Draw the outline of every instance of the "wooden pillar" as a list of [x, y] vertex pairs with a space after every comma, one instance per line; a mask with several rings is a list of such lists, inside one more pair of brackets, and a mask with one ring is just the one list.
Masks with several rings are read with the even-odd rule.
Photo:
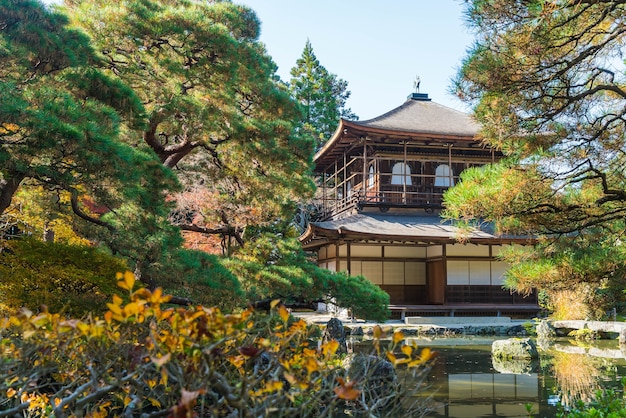
[[333, 180], [334, 186], [334, 192], [335, 206], [335, 210], [336, 208], [338, 196], [338, 183], [337, 185], [338, 179], [338, 167], [337, 160], [335, 161], [334, 170], [334, 182]]
[[327, 172], [325, 168], [322, 174], [322, 204], [324, 215], [328, 212], [327, 201], [326, 179], [327, 173]]
[[448, 144], [448, 151], [449, 149], [448, 156], [449, 176], [449, 187], [452, 187], [453, 185], [453, 176], [452, 161], [452, 157], [451, 152], [452, 144]]
[[347, 167], [346, 169], [347, 161], [347, 156], [345, 151], [344, 150], [343, 157], [343, 201], [342, 206], [346, 206], [345, 205], [348, 200], [348, 198], [347, 191], [348, 193], [347, 186]]
[[365, 199], [367, 187], [367, 183], [366, 182], [368, 181], [367, 174], [367, 166], [366, 151], [367, 153], [366, 146], [366, 138], [362, 138], [363, 142], [363, 175], [362, 184], [363, 194], [362, 198]]
[[403, 154], [403, 193], [402, 202], [406, 204], [406, 192], [407, 180], [406, 176], [407, 160], [407, 141], [404, 141]]

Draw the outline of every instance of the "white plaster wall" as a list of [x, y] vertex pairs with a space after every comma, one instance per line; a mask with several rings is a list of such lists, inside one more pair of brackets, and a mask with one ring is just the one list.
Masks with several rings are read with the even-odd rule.
[[385, 246], [385, 258], [389, 257], [404, 258], [426, 258], [426, 247], [410, 246]]
[[504, 280], [504, 276], [509, 267], [508, 263], [497, 261], [492, 262], [491, 271], [492, 278], [491, 279], [493, 285], [502, 285]]
[[352, 245], [351, 248], [351, 257], [382, 257], [382, 246], [372, 246], [356, 245]]
[[491, 270], [489, 261], [470, 261], [469, 264], [470, 285], [491, 285]]
[[429, 258], [442, 256], [443, 254], [443, 246], [441, 245], [436, 245], [428, 247], [427, 248], [427, 257]]
[[447, 285], [469, 285], [469, 261], [463, 261], [449, 260], [447, 263]]
[[489, 246], [483, 245], [475, 245], [469, 244], [465, 245], [461, 244], [456, 244], [452, 245], [446, 245], [446, 256], [454, 256], [477, 257], [489, 257]]

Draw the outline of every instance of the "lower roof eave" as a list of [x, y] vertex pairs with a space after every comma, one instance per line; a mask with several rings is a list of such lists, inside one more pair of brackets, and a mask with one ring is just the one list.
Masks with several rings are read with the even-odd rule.
[[434, 237], [379, 234], [375, 234], [344, 231], [340, 232], [332, 230], [318, 230], [311, 234], [305, 242], [301, 240], [303, 248], [307, 250], [313, 250], [329, 244], [340, 242], [362, 242], [366, 241], [375, 242], [411, 243], [417, 245], [434, 245], [464, 243], [462, 244], [486, 245], [529, 244], [533, 241], [525, 237], [480, 237], [468, 238], [464, 240], [455, 239], [447, 237]]

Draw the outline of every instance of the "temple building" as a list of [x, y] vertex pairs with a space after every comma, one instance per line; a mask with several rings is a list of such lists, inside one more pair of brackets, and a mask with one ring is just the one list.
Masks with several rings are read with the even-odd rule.
[[492, 163], [504, 156], [498, 151], [487, 147], [478, 139], [479, 126], [469, 115], [433, 102], [424, 93], [412, 93], [402, 105], [376, 118], [364, 121], [341, 120], [336, 131], [314, 158], [315, 172], [319, 179], [319, 191], [316, 203], [317, 215], [300, 238], [304, 249], [316, 253], [319, 265], [333, 271], [346, 271], [352, 275], [362, 275], [389, 293], [392, 307], [419, 315], [493, 315], [526, 316], [536, 314], [538, 310], [536, 293], [525, 297], [502, 288], [503, 278], [508, 266], [497, 258], [503, 247], [528, 243], [525, 237], [496, 235], [487, 228], [465, 232], [463, 242], [459, 241], [460, 229], [440, 218], [443, 192], [458, 183], [460, 173], [467, 168]]

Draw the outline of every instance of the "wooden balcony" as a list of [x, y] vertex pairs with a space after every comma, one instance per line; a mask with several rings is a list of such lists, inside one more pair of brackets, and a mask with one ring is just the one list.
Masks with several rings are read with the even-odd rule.
[[382, 212], [386, 212], [391, 208], [403, 208], [422, 209], [428, 212], [442, 208], [443, 194], [447, 188], [427, 186], [422, 187], [418, 186], [402, 186], [389, 185], [385, 186], [381, 186], [380, 190], [354, 190], [345, 198], [339, 194], [332, 193], [330, 197], [323, 197], [317, 201], [323, 214], [321, 220], [325, 220], [336, 216], [348, 211], [355, 210], [361, 210], [367, 207], [378, 207]]
[[381, 185], [380, 190], [369, 190], [358, 194], [357, 208], [372, 207], [378, 207], [383, 211], [393, 208], [419, 208], [428, 211], [442, 208], [443, 194], [447, 188], [428, 186], [415, 186]]

